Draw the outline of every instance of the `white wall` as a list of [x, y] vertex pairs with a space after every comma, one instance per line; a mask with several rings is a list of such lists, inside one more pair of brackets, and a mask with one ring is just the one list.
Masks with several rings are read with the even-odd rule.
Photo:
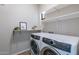
[[[44, 28], [43, 29], [44, 31], [50, 31], [50, 32], [54, 32], [54, 33], [67, 34], [67, 35], [76, 35], [76, 36], [79, 36], [79, 26], [78, 26], [79, 25], [79, 18], [67, 19], [67, 20], [64, 20], [64, 19], [62, 21], [52, 22], [52, 21], [47, 23], [43, 23], [44, 26], [43, 26]], [[49, 15], [47, 15], [46, 19], [48, 19], [48, 20], [50, 19], [53, 20], [52, 18], [54, 17], [61, 16], [61, 15], [65, 15], [66, 14], [74, 12], [79, 11], [79, 4], [74, 4], [74, 5], [71, 5], [65, 8], [63, 8], [54, 12], [49, 14]], [[53, 17], [51, 18], [51, 17]]]
[[21, 21], [26, 21], [28, 26], [27, 27], [28, 30], [31, 30], [31, 27], [35, 25], [39, 26], [40, 23], [39, 22], [38, 10], [38, 6], [37, 5], [33, 5], [29, 4], [31, 5], [26, 4], [28, 5], [24, 5], [18, 4], [19, 5], [15, 4], [16, 5], [12, 4], [5, 4], [4, 6], [0, 5], [0, 54], [8, 54], [10, 49], [9, 50], [10, 46], [9, 48], [10, 44], [10, 41], [12, 33], [14, 27], [18, 26], [18, 22]]
[[46, 11], [53, 7], [54, 7], [58, 4], [40, 4], [40, 13], [44, 11]]
[[[59, 4], [41, 4], [39, 5], [40, 7], [39, 11], [40, 9], [40, 20], [41, 18], [41, 13], [45, 11], [45, 12], [52, 8], [53, 7], [57, 6]], [[40, 21], [41, 22], [40, 25], [41, 30], [43, 30], [42, 22]]]

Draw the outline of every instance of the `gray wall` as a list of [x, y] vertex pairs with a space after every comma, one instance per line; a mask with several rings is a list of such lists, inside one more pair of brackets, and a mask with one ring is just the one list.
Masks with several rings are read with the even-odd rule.
[[12, 35], [11, 41], [10, 44], [11, 42], [10, 47], [10, 54], [16, 54], [22, 51], [29, 50], [30, 50], [30, 36], [31, 32], [29, 31], [23, 31], [19, 32], [21, 31], [17, 31], [13, 34], [15, 35]]
[[[70, 19], [64, 20], [64, 19], [61, 21], [51, 22], [53, 21], [49, 22], [44, 22], [43, 25], [43, 31], [49, 32], [48, 31], [61, 34], [74, 35], [79, 36], [79, 18], [73, 18], [75, 19]], [[71, 5], [65, 8], [60, 9], [62, 10], [57, 10], [54, 12], [48, 15], [46, 15], [46, 19], [47, 19], [50, 20], [48, 19], [54, 20], [50, 18], [53, 17], [51, 18], [59, 16], [66, 14], [77, 11], [79, 11], [79, 5]]]
[[60, 34], [64, 34], [71, 35], [79, 36], [79, 18], [75, 18], [75, 19], [66, 20], [62, 21], [52, 22], [44, 24], [44, 29], [43, 27], [44, 31], [48, 32], [52, 32]]
[[31, 30], [32, 26], [38, 25], [37, 26], [39, 27], [40, 22], [39, 21], [38, 10], [38, 6], [37, 5], [27, 4], [7, 4], [3, 5], [0, 5], [0, 54], [9, 54], [10, 48], [10, 44], [12, 32], [14, 27], [18, 26], [18, 22], [22, 21], [26, 21], [28, 26], [27, 27], [28, 30]]

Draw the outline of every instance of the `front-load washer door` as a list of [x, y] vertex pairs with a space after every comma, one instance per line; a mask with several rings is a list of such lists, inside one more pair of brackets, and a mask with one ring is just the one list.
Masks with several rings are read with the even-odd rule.
[[33, 40], [31, 40], [31, 44], [29, 45], [31, 45], [31, 49], [33, 54], [38, 55], [39, 53], [39, 47], [37, 43], [38, 42], [36, 42]]
[[41, 51], [41, 54], [44, 55], [60, 55], [57, 51], [48, 47], [44, 47]]

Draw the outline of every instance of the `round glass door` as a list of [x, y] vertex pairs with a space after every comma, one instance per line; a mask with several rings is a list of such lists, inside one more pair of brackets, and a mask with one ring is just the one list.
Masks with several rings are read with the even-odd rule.
[[34, 54], [37, 55], [39, 54], [39, 49], [37, 43], [33, 40], [31, 40], [31, 49], [32, 49]]
[[54, 50], [46, 47], [44, 48], [43, 48], [41, 52], [43, 56], [44, 55], [58, 55], [58, 53]]

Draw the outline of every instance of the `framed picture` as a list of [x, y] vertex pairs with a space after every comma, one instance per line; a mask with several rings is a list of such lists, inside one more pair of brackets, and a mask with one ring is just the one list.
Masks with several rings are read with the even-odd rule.
[[19, 22], [20, 29], [23, 30], [27, 30], [27, 23], [25, 22]]

